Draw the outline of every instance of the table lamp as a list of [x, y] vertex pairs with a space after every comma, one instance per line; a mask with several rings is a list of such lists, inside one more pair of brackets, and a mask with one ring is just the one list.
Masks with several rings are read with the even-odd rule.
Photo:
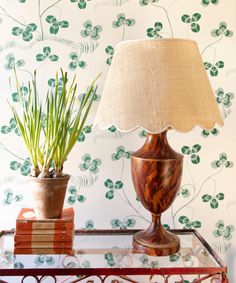
[[179, 39], [149, 39], [147, 40], [135, 40], [118, 43], [115, 52], [106, 80], [101, 100], [95, 118], [95, 123], [102, 129], [106, 129], [113, 125], [117, 127], [121, 132], [129, 132], [141, 126], [147, 133], [146, 143], [131, 156], [131, 169], [133, 183], [137, 194], [142, 204], [152, 215], [152, 221], [148, 228], [135, 234], [133, 238], [133, 245], [134, 251], [151, 255], [164, 256], [176, 253], [180, 247], [179, 238], [173, 233], [164, 229], [161, 223], [161, 213], [168, 209], [174, 200], [181, 182], [183, 162], [183, 156], [175, 151], [169, 146], [166, 135], [169, 128], [181, 132], [189, 132], [194, 126], [199, 126], [204, 129], [212, 129], [216, 123], [223, 126], [223, 121], [217, 106], [213, 92], [196, 42], [191, 40]]

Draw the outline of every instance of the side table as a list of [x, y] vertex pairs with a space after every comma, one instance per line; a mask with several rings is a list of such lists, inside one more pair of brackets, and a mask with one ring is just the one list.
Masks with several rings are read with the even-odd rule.
[[[181, 248], [179, 252], [171, 256], [160, 257], [148, 256], [144, 254], [133, 253], [132, 246], [132, 236], [139, 230], [76, 230], [74, 238], [74, 253], [71, 255], [13, 255], [14, 235], [14, 230], [0, 232], [0, 282], [5, 282], [3, 276], [19, 276], [14, 282], [29, 282], [30, 277], [34, 278], [33, 282], [46, 282], [45, 277], [51, 278], [52, 282], [60, 283], [63, 282], [67, 283], [84, 282], [88, 283], [97, 282], [107, 283], [129, 282], [136, 283], [144, 282], [161, 283], [196, 283], [201, 282], [228, 283], [226, 266], [200, 234], [195, 230], [171, 230], [180, 237], [181, 243]], [[61, 280], [59, 276], [71, 276], [70, 280]]]

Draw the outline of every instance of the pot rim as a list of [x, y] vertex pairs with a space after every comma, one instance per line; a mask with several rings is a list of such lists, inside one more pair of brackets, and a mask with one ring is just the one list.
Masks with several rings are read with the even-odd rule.
[[28, 180], [37, 182], [41, 183], [39, 182], [54, 182], [54, 180], [57, 181], [64, 180], [68, 180], [69, 182], [69, 180], [71, 176], [72, 175], [66, 174], [63, 175], [63, 176], [52, 178], [40, 178], [31, 176], [27, 176]]

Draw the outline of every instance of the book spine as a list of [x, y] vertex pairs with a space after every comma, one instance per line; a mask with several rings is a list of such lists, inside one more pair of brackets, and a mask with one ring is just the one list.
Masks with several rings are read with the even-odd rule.
[[65, 248], [66, 249], [60, 248], [56, 249], [44, 248], [32, 248], [34, 249], [26, 248], [14, 248], [14, 254], [68, 254], [73, 254], [73, 249], [69, 249]]
[[33, 249], [36, 248], [59, 249], [57, 248], [70, 249], [68, 248], [72, 249], [72, 241], [68, 242], [15, 242], [14, 247], [17, 248]]
[[74, 228], [74, 226], [73, 222], [61, 222], [63, 221], [57, 222], [38, 222], [20, 221], [16, 221], [16, 229], [21, 230], [29, 230], [27, 231], [36, 230], [46, 230], [44, 229], [53, 230], [70, 230]]
[[28, 234], [37, 235], [65, 235], [73, 235], [74, 228], [73, 230], [73, 228], [70, 230], [57, 230], [43, 229], [37, 230], [37, 229], [32, 230], [16, 229], [15, 232], [16, 235], [30, 235]]
[[68, 233], [54, 234], [56, 233], [48, 234], [42, 233], [42, 231], [40, 229], [41, 234], [24, 234], [24, 235], [16, 233], [14, 236], [14, 241], [17, 242], [61, 242], [72, 241], [73, 237], [73, 235], [72, 233]]

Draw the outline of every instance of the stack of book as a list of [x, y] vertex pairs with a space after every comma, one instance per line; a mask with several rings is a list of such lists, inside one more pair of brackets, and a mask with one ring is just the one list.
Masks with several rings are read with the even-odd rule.
[[14, 253], [17, 254], [72, 254], [73, 252], [74, 221], [74, 213], [73, 208], [64, 209], [61, 218], [57, 219], [48, 219], [40, 220], [36, 219], [33, 209], [27, 208], [22, 208], [17, 218], [16, 222], [16, 226], [14, 238]]

